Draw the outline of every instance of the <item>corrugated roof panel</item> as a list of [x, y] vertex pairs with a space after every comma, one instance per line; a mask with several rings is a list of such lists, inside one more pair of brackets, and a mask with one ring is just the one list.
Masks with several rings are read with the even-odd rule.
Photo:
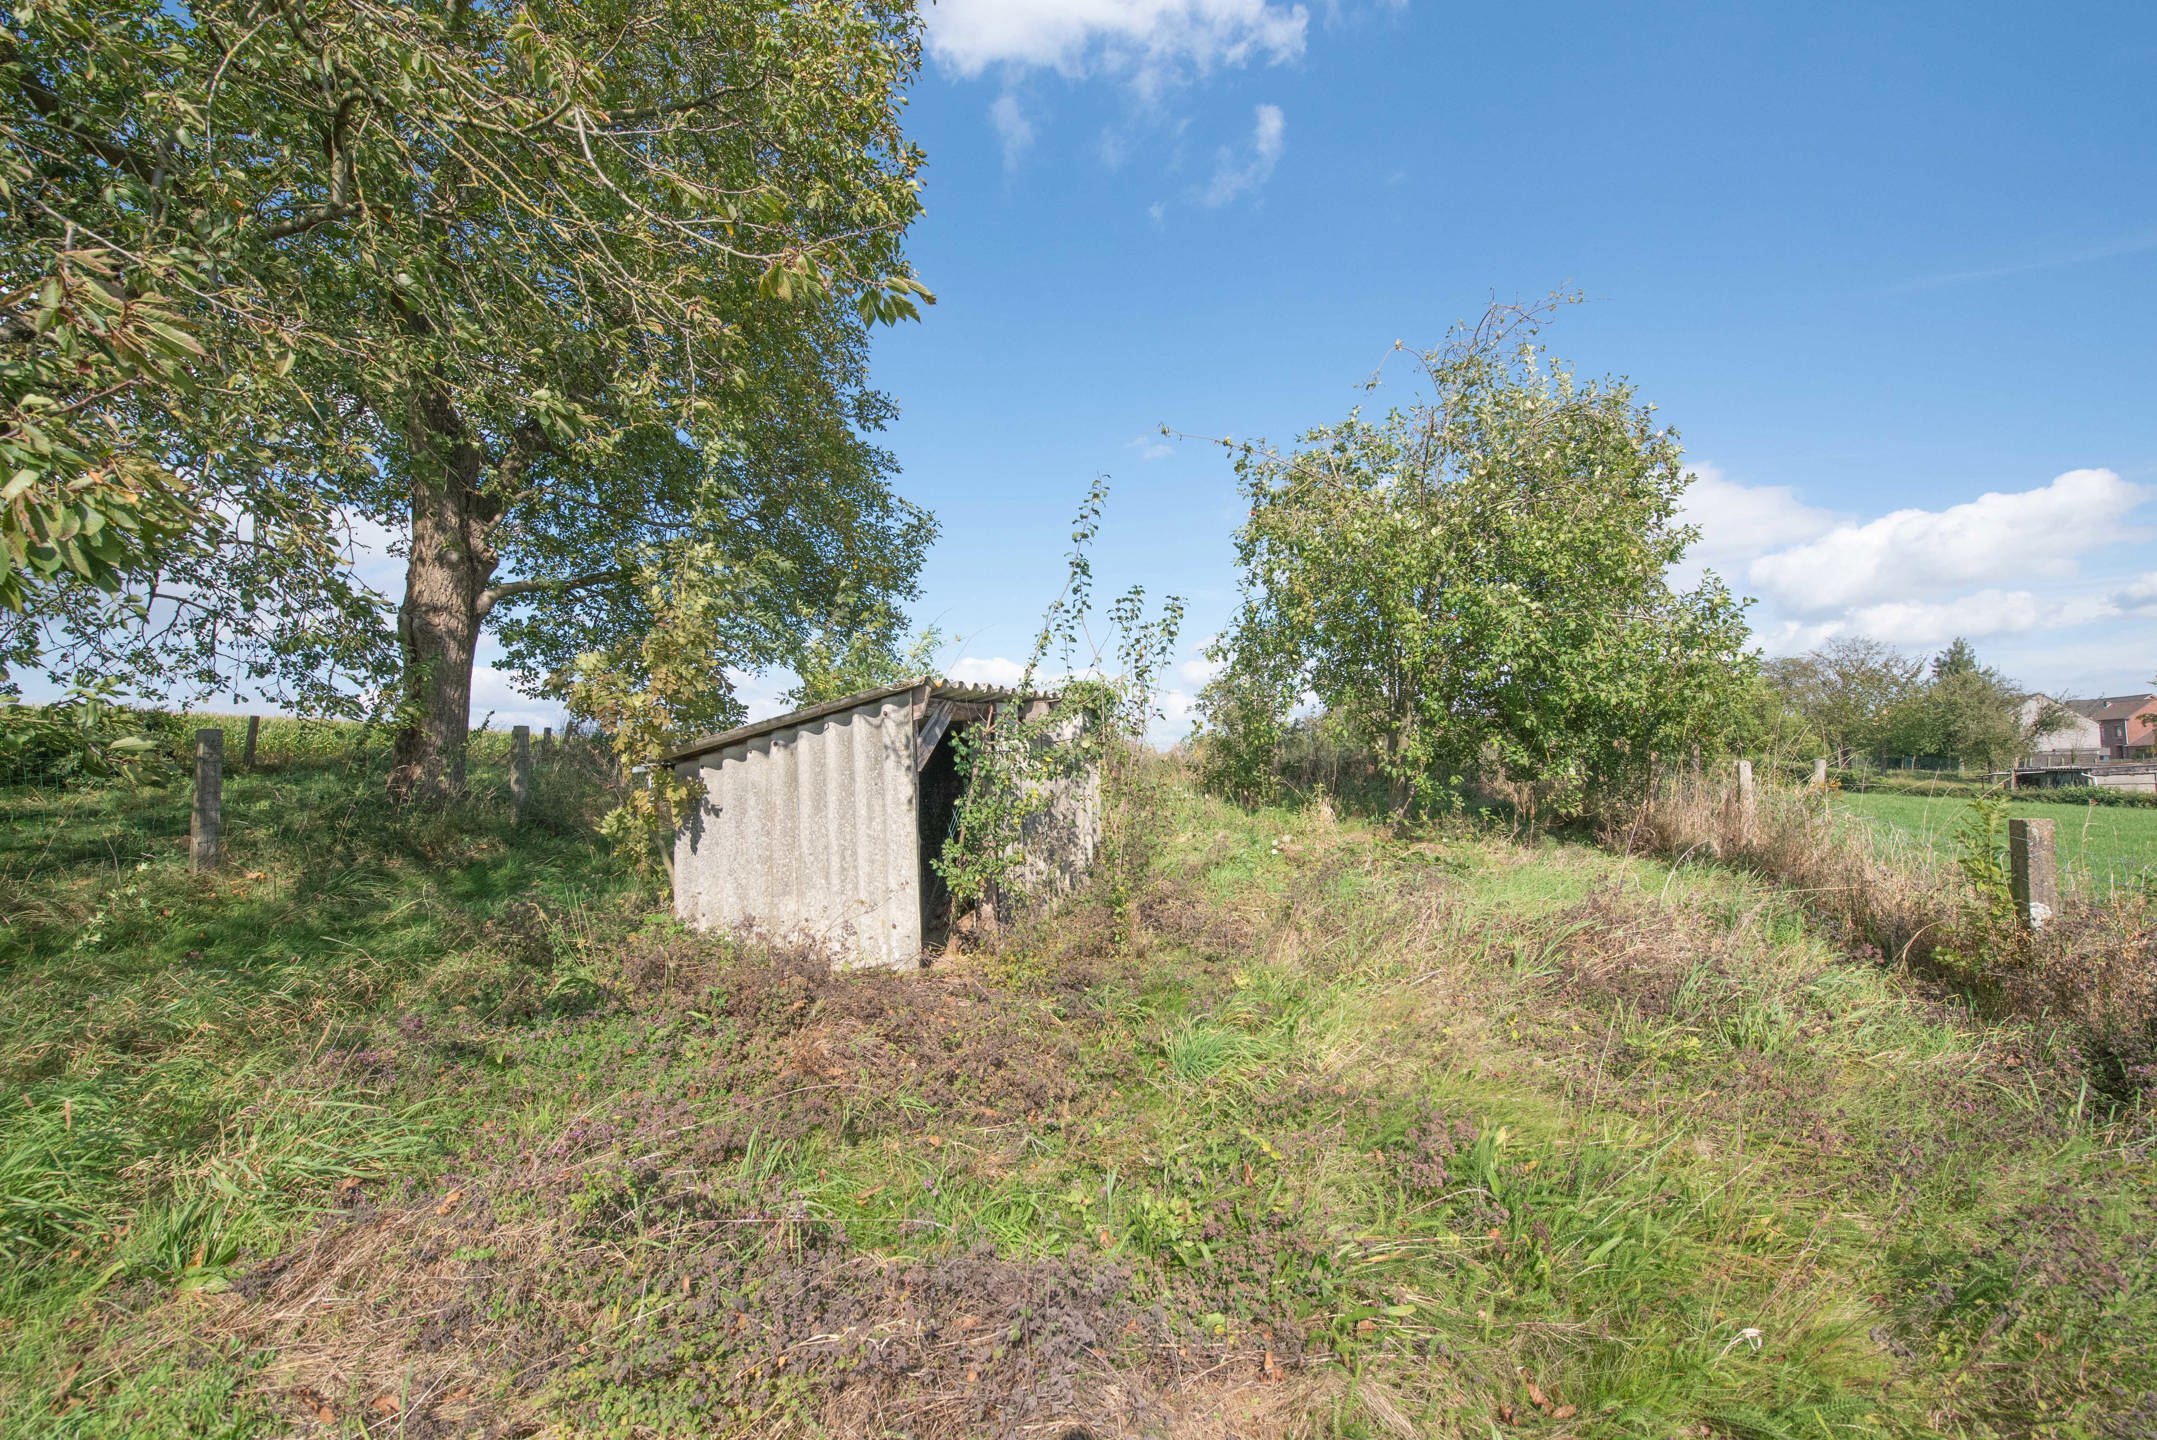
[[[1014, 699], [1018, 692], [998, 687], [975, 685], [925, 676], [750, 723], [691, 742], [661, 757], [663, 763], [673, 764], [752, 739], [756, 736], [804, 726], [824, 716], [851, 711], [861, 706], [924, 688], [930, 698], [972, 702], [999, 702]], [[1053, 695], [1039, 695], [1032, 698], [1054, 699]]]

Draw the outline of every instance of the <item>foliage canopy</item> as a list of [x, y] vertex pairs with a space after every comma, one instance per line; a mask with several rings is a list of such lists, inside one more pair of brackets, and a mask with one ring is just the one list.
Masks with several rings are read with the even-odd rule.
[[1923, 665], [1878, 640], [1855, 636], [1836, 639], [1804, 654], [1767, 661], [1763, 670], [1790, 707], [1803, 717], [1841, 762], [1853, 752], [1877, 750], [1886, 742], [1886, 715], [1920, 689]]
[[1737, 696], [1748, 671], [1742, 606], [1713, 575], [1680, 592], [1666, 578], [1695, 535], [1678, 514], [1686, 482], [1676, 438], [1622, 380], [1584, 381], [1544, 358], [1533, 337], [1551, 307], [1494, 307], [1478, 325], [1418, 358], [1424, 392], [1376, 421], [1360, 413], [1307, 434], [1286, 454], [1257, 443], [1235, 448], [1250, 515], [1236, 536], [1244, 603], [1214, 654], [1226, 667], [1203, 698], [1210, 764], [1229, 789], [1255, 793], [1269, 785], [1273, 755], [1292, 712], [1309, 701], [1380, 751], [1399, 803], [1430, 802], [1471, 774], [1508, 780], [1530, 804], [1573, 809], [1645, 778], [1653, 755], [1718, 742], [1737, 720]]
[[[909, 0], [490, 0], [21, 4], [0, 37], [1, 400], [8, 412], [0, 600], [13, 608], [11, 659], [130, 672], [166, 687], [242, 679], [282, 685], [315, 705], [391, 677], [402, 693], [401, 789], [438, 795], [457, 788], [480, 627], [496, 627], [512, 673], [531, 686], [601, 662], [643, 681], [656, 665], [693, 669], [715, 712], [731, 703], [724, 670], [783, 660], [811, 632], [879, 616], [910, 590], [931, 523], [890, 491], [891, 458], [867, 440], [891, 409], [865, 382], [866, 327], [911, 315], [926, 296], [900, 249], [918, 204], [919, 154], [900, 130], [904, 86], [918, 65], [919, 21]], [[395, 632], [344, 564], [352, 527], [392, 538], [410, 573]], [[666, 627], [672, 648], [655, 660], [640, 640]]]

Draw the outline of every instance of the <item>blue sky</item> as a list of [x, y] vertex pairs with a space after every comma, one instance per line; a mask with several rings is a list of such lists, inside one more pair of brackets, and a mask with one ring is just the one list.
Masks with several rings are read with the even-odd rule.
[[1281, 439], [1344, 414], [1393, 340], [1428, 343], [1488, 303], [1577, 286], [1590, 301], [1563, 313], [1545, 339], [1582, 371], [1627, 373], [1685, 437], [1708, 560], [1760, 603], [1755, 627], [1770, 650], [1860, 632], [1925, 650], [1960, 632], [2026, 684], [2082, 695], [2144, 688], [2157, 662], [2157, 5], [1438, 5], [1430, 0], [943, 0], [929, 9], [930, 57], [909, 114], [930, 166], [912, 254], [940, 304], [877, 342], [876, 380], [898, 399], [902, 488], [943, 521], [919, 614], [956, 636], [952, 668], [989, 677], [1023, 656], [1041, 608], [1059, 586], [1067, 518], [1094, 473], [1114, 477], [1098, 568], [1104, 593], [1135, 582], [1190, 598], [1185, 693], [1203, 676], [1195, 652], [1234, 606], [1235, 479], [1217, 446], [1163, 443], [1157, 430]]

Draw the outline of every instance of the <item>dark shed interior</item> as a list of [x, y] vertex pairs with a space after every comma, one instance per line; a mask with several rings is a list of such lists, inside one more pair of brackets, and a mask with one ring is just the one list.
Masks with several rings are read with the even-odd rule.
[[921, 931], [924, 951], [939, 951], [948, 943], [953, 918], [951, 890], [932, 862], [940, 858], [954, 826], [956, 803], [962, 788], [957, 763], [955, 741], [973, 722], [955, 719], [947, 728], [919, 775], [918, 834], [920, 863]]

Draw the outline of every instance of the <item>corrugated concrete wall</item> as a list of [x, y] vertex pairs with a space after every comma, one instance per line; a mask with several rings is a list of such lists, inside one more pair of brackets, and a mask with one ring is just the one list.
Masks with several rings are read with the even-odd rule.
[[[1048, 805], [1025, 820], [1021, 834], [1022, 861], [1013, 879], [1025, 905], [1047, 904], [1076, 890], [1090, 868], [1099, 845], [1102, 823], [1099, 770], [1090, 766], [1081, 774], [1063, 775], [1038, 784], [1048, 792]], [[1074, 738], [1082, 721], [1074, 719], [1053, 737], [1060, 742]]]
[[905, 693], [755, 738], [679, 764], [677, 774], [704, 787], [700, 810], [676, 839], [675, 892], [677, 917], [700, 928], [747, 929], [776, 939], [822, 945], [843, 963], [911, 967], [919, 963], [921, 948], [913, 695]]

